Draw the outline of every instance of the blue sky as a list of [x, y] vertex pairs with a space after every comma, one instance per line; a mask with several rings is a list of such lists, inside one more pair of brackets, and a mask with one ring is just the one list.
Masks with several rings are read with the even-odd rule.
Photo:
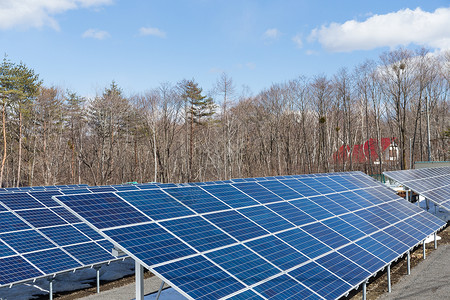
[[274, 83], [284, 82], [298, 76], [333, 75], [341, 67], [352, 68], [366, 59], [376, 59], [382, 52], [402, 45], [410, 47], [425, 46], [434, 51], [450, 50], [450, 4], [448, 0], [333, 1], [271, 0], [250, 1], [178, 0], [167, 1], [133, 0], [0, 0], [0, 51], [15, 62], [23, 62], [40, 74], [46, 86], [57, 86], [74, 91], [83, 96], [94, 96], [115, 80], [127, 95], [144, 92], [165, 82], [175, 83], [183, 79], [194, 79], [208, 92], [223, 71], [232, 77], [238, 92], [244, 84], [255, 94]]

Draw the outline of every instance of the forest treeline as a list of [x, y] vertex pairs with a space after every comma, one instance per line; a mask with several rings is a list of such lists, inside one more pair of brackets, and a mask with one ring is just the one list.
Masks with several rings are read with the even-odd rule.
[[[425, 49], [410, 50], [402, 48], [383, 53], [376, 61], [366, 61], [352, 69], [343, 68], [332, 76], [320, 75], [312, 77], [300, 76], [287, 82], [274, 84], [256, 95], [239, 94], [231, 77], [223, 73], [209, 92], [205, 92], [194, 80], [183, 80], [177, 83], [165, 83], [140, 94], [125, 96], [118, 84], [114, 81], [99, 95], [90, 99], [83, 98], [75, 92], [44, 86], [37, 73], [22, 63], [17, 64], [4, 57], [0, 70], [1, 135], [0, 142], [1, 157], [0, 180], [2, 186], [43, 185], [81, 183], [96, 185], [114, 184], [132, 181], [143, 182], [176, 182], [222, 180], [231, 178], [355, 170], [376, 174], [388, 169], [406, 169], [411, 161], [436, 160], [449, 160], [450, 124], [449, 102], [450, 80], [450, 53], [431, 54]], [[394, 164], [359, 162], [351, 159], [336, 161], [333, 155], [339, 148], [362, 144], [370, 138], [380, 140], [385, 137], [395, 137], [399, 148], [399, 158]]]

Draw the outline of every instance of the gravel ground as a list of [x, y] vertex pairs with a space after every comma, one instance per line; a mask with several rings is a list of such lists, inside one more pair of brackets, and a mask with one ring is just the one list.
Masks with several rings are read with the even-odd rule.
[[392, 287], [392, 292], [384, 294], [380, 298], [388, 300], [399, 299], [450, 299], [450, 244], [438, 246], [436, 250], [432, 251], [428, 257], [411, 270], [411, 274], [402, 277], [399, 283]]

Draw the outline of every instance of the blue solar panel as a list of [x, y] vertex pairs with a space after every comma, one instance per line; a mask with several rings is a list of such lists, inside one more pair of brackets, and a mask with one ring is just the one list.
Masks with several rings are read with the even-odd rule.
[[245, 291], [240, 293], [232, 297], [231, 297], [227, 299], [234, 300], [261, 300], [265, 299], [261, 297], [251, 290], [247, 290]]
[[[302, 179], [297, 179], [301, 182], [312, 188], [322, 194], [328, 194], [336, 192], [332, 189], [332, 188], [325, 185], [320, 182], [320, 181], [322, 178], [315, 179], [317, 178], [300, 178]], [[338, 186], [338, 184], [334, 183], [333, 184], [333, 185]]]
[[25, 230], [27, 231], [22, 231], [7, 233], [0, 234], [0, 239], [1, 239], [8, 244], [15, 250], [20, 253], [32, 252], [33, 251], [52, 248], [56, 246], [43, 236], [33, 230]]
[[384, 267], [386, 263], [372, 254], [355, 244], [351, 244], [338, 250], [338, 252], [357, 264], [359, 265], [373, 274]]
[[[195, 216], [194, 217], [184, 218], [162, 222], [161, 225], [165, 227], [199, 251], [205, 251], [235, 243], [237, 241], [227, 235], [222, 231], [201, 217]], [[196, 228], [196, 230], [192, 232], [191, 228]]]
[[94, 240], [99, 240], [104, 238], [98, 233], [86, 224], [82, 223], [78, 223], [80, 224], [74, 224], [73, 226], [91, 239]]
[[0, 242], [0, 257], [4, 257], [9, 256], [16, 254], [16, 253], [5, 244], [1, 241]]
[[121, 245], [125, 249], [133, 253], [141, 260], [151, 265], [197, 253], [186, 245], [179, 239], [175, 237], [166, 230], [155, 224], [145, 224], [139, 226], [119, 228], [117, 229], [108, 230], [108, 236], [112, 238], [117, 243]]
[[150, 221], [150, 219], [125, 202], [120, 199], [112, 193], [105, 193], [101, 194], [86, 194], [65, 196], [65, 203], [70, 205], [70, 206], [76, 213], [81, 214], [87, 221], [100, 228], [113, 227], [122, 225], [131, 224]]
[[0, 285], [4, 285], [8, 284], [12, 282], [20, 281], [35, 277], [41, 276], [44, 274], [29, 263], [19, 256], [14, 256], [12, 257], [0, 258]]
[[[41, 229], [41, 232], [57, 243], [58, 245], [63, 246], [80, 243], [89, 242], [90, 240], [88, 237], [71, 225], [63, 225], [65, 226], [60, 226], [45, 228]], [[102, 236], [98, 235], [100, 238]]]
[[212, 196], [198, 187], [184, 187], [178, 188], [168, 189], [165, 191], [184, 204], [198, 213], [203, 213], [215, 211], [225, 210], [231, 208], [216, 198]]
[[311, 235], [315, 237], [320, 237], [321, 241], [332, 248], [337, 248], [344, 245], [349, 243], [349, 240], [335, 231], [331, 229], [319, 222], [303, 226], [302, 229], [309, 233]]
[[77, 217], [68, 211], [66, 208], [62, 207], [54, 207], [56, 208], [51, 208], [52, 211], [65, 220], [69, 223], [78, 223], [82, 221]]
[[336, 252], [332, 252], [318, 259], [316, 262], [351, 285], [355, 287], [370, 277], [371, 273], [370, 273], [354, 263], [340, 254]]
[[20, 216], [36, 228], [52, 226], [67, 224], [65, 220], [61, 218], [56, 214], [49, 209], [45, 208], [41, 209], [30, 210], [16, 211]]
[[168, 195], [162, 191], [158, 190], [148, 190], [150, 191], [132, 192], [128, 192], [118, 193], [118, 195], [137, 208], [155, 220], [167, 219], [174, 218], [191, 215], [195, 214], [195, 213], [172, 197]]
[[1, 219], [0, 226], [0, 233], [15, 231], [26, 229], [30, 229], [31, 227], [25, 223], [13, 214], [14, 213], [8, 212], [2, 212], [4, 213], [0, 213], [0, 221]]
[[69, 246], [62, 248], [65, 250], [83, 264], [86, 265], [93, 264], [97, 264], [100, 262], [104, 262], [109, 260], [113, 260], [116, 258], [107, 252], [97, 244], [94, 242], [90, 242], [88, 243], [80, 244]]
[[297, 280], [306, 286], [315, 291], [321, 296], [327, 299], [337, 299], [348, 291], [352, 287], [343, 280], [315, 262], [311, 262], [288, 273], [292, 276]]
[[211, 252], [206, 254], [207, 257], [240, 280], [249, 286], [266, 279], [279, 273], [279, 270], [256, 254], [240, 244]]
[[55, 191], [51, 191], [33, 192], [29, 192], [29, 195], [33, 196], [34, 198], [38, 200], [46, 206], [48, 207], [59, 206], [60, 206], [57, 202], [52, 199], [52, 196], [57, 195], [62, 195], [64, 194], [57, 190]]
[[304, 196], [297, 192], [292, 189], [285, 187], [287, 186], [282, 183], [277, 181], [264, 181], [258, 183], [272, 192], [276, 194], [280, 197], [285, 200], [289, 200], [301, 198]]
[[260, 204], [234, 187], [230, 185], [210, 185], [202, 187], [205, 190], [214, 194], [218, 198], [228, 205], [234, 208], [238, 208], [243, 207], [255, 205]]
[[[1, 211], [0, 212], [0, 257], [6, 258], [20, 254], [38, 267], [37, 276], [31, 267], [29, 274], [22, 274], [17, 277], [11, 275], [8, 270], [0, 267], [0, 285], [17, 283], [19, 281], [33, 280], [36, 276], [40, 277], [81, 267], [87, 267], [80, 261], [76, 261], [75, 254], [71, 255], [57, 247], [68, 246], [79, 243], [87, 243], [98, 240], [108, 243], [102, 236], [89, 227], [50, 197], [57, 195], [64, 195], [64, 191], [72, 191], [76, 189], [65, 186], [53, 186], [51, 187], [43, 187], [16, 189], [17, 193], [3, 193], [0, 202]], [[90, 263], [102, 263], [117, 259], [110, 254], [111, 247], [107, 250], [95, 245], [93, 259], [103, 258], [97, 261], [91, 260]], [[86, 188], [77, 192], [87, 192]], [[72, 225], [78, 226], [83, 233]], [[28, 193], [22, 192], [28, 189]], [[95, 251], [103, 251], [97, 253]], [[87, 251], [86, 255], [90, 255]]]
[[282, 180], [282, 183], [286, 185], [304, 197], [308, 197], [313, 196], [320, 195], [320, 193], [307, 185], [296, 179], [290, 179], [288, 180]]
[[327, 218], [335, 216], [327, 210], [319, 206], [315, 203], [309, 199], [306, 198], [304, 199], [290, 201], [291, 204], [295, 206], [299, 209], [306, 213], [310, 216], [318, 220]]
[[273, 203], [266, 206], [287, 220], [298, 226], [299, 226], [313, 222], [317, 221], [316, 220], [293, 205], [288, 202], [282, 202], [278, 203]]
[[349, 176], [330, 176], [330, 179], [340, 184], [348, 189], [353, 190], [360, 188]]
[[268, 234], [269, 232], [265, 230], [249, 220], [249, 219], [234, 211], [225, 212], [210, 214], [203, 216], [213, 223], [232, 236], [240, 241], [242, 241], [257, 237]]
[[263, 257], [276, 266], [284, 270], [290, 269], [295, 266], [308, 260], [308, 258], [304, 255], [292, 247], [273, 236], [269, 236], [248, 242], [244, 244], [249, 247]]
[[275, 202], [282, 201], [283, 199], [273, 193], [260, 185], [257, 183], [237, 183], [233, 184], [233, 186], [239, 189], [254, 199], [263, 204]]
[[349, 210], [345, 208], [345, 207], [334, 201], [326, 196], [317, 196], [319, 197], [314, 197], [310, 198], [311, 201], [324, 208], [336, 215], [344, 214], [349, 212]]
[[218, 299], [243, 289], [245, 286], [208, 260], [201, 256], [193, 257], [171, 263], [155, 268], [156, 272], [178, 287], [194, 299]]
[[262, 206], [247, 208], [238, 210], [239, 212], [247, 217], [268, 231], [272, 232], [272, 233], [284, 230], [295, 227], [294, 224], [287, 221], [273, 212], [266, 208]]
[[17, 193], [13, 194], [9, 193], [4, 193], [6, 194], [0, 194], [0, 202], [2, 202], [6, 205], [11, 209], [14, 210], [23, 209], [40, 208], [45, 207], [32, 197], [26, 193]]
[[77, 268], [82, 266], [81, 264], [60, 249], [50, 249], [52, 250], [47, 250], [25, 254], [24, 257], [28, 260], [34, 265], [46, 273], [49, 274], [57, 272], [61, 272], [61, 270], [69, 270]]
[[367, 235], [356, 227], [351, 225], [340, 218], [338, 217], [334, 217], [336, 218], [326, 219], [328, 220], [323, 220], [322, 223], [329, 228], [331, 228], [338, 233], [344, 237], [351, 241], [354, 241], [362, 237], [366, 236]]
[[283, 232], [276, 235], [280, 239], [296, 249], [303, 254], [307, 256], [311, 259], [326, 253], [332, 249], [325, 244], [310, 235], [301, 229], [293, 229], [288, 231]]
[[315, 299], [322, 299], [308, 289], [306, 287], [290, 277], [286, 275], [282, 275], [278, 277], [273, 279], [272, 279], [257, 286], [254, 289], [262, 295], [268, 299], [282, 300], [287, 299], [306, 299], [310, 300]]

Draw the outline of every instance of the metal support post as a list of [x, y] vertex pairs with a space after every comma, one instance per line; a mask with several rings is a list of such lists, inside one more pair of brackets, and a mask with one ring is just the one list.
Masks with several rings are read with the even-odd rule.
[[388, 292], [391, 293], [391, 283], [390, 268], [390, 263], [387, 267], [387, 280], [388, 288]]
[[159, 298], [165, 283], [164, 282], [163, 280], [162, 282], [159, 289], [155, 300], [159, 300]]
[[409, 201], [410, 201], [409, 196], [409, 191], [407, 188], [405, 192], [406, 192], [406, 200]]
[[426, 259], [426, 244], [424, 239], [423, 244], [423, 259]]
[[143, 266], [137, 261], [135, 261], [135, 276], [136, 296], [136, 300], [144, 300], [144, 289], [143, 270]]
[[410, 275], [410, 251], [408, 251], [407, 254], [407, 274]]
[[53, 282], [54, 278], [53, 277], [49, 279], [49, 300], [53, 300]]
[[100, 293], [100, 268], [102, 267], [97, 267], [99, 266], [95, 267], [96, 273], [96, 277], [97, 287], [96, 292], [99, 293]]
[[363, 283], [363, 288], [362, 292], [363, 292], [362, 296], [362, 300], [366, 300], [366, 292], [367, 294], [366, 282]]
[[434, 236], [434, 249], [437, 249], [437, 234], [435, 231]]

